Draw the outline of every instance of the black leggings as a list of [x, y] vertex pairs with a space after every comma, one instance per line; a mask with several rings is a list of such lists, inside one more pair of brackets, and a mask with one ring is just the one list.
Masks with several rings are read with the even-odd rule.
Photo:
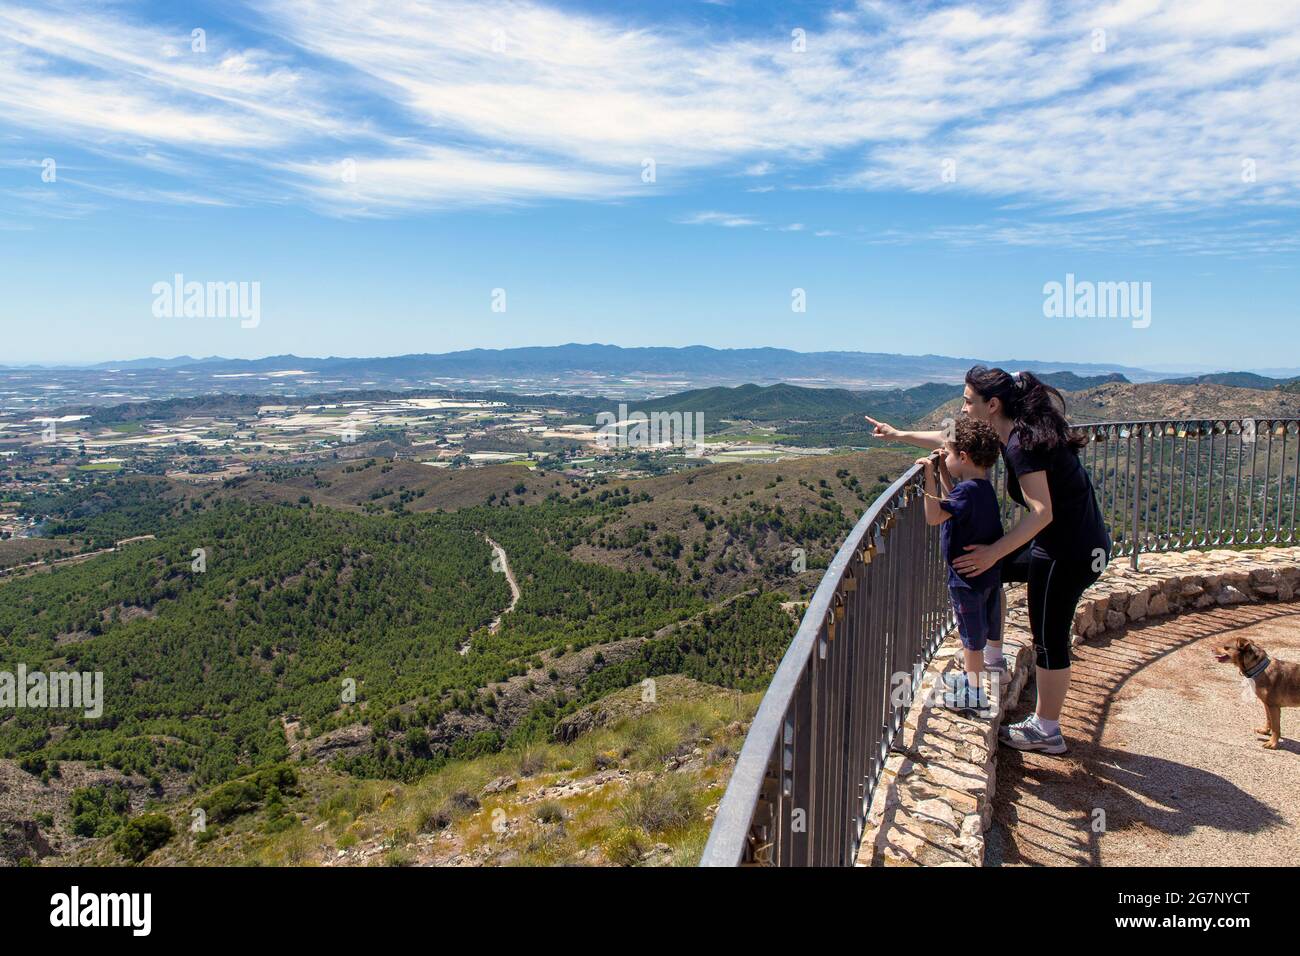
[[1004, 560], [1002, 577], [1003, 583], [1024, 581], [1029, 585], [1027, 599], [1037, 667], [1048, 670], [1064, 669], [1070, 667], [1070, 642], [1077, 605], [1084, 591], [1100, 577], [1091, 560], [1068, 561], [1031, 555], [1027, 545]]

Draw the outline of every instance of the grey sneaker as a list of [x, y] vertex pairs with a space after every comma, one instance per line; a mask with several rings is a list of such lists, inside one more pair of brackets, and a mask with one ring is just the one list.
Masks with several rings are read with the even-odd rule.
[[987, 695], [982, 687], [969, 685], [965, 678], [964, 672], [959, 672], [957, 683], [948, 685], [948, 689], [943, 693], [943, 705], [946, 709], [961, 712], [977, 711], [983, 713], [988, 712], [989, 704]]
[[1020, 751], [1039, 751], [1051, 754], [1064, 754], [1068, 749], [1060, 732], [1050, 735], [1044, 733], [1038, 726], [1032, 715], [1013, 725], [1000, 727], [998, 735], [1000, 742]]

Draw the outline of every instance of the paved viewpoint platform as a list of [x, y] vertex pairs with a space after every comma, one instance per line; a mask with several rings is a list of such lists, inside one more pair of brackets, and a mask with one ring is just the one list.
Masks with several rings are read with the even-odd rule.
[[[1250, 638], [1279, 660], [1300, 661], [1300, 603], [1242, 604], [1130, 625], [1125, 632], [1100, 636], [1076, 647], [1071, 694], [1061, 721], [1071, 752], [1058, 757], [1002, 749], [997, 765], [992, 824], [986, 835], [985, 865], [1243, 865], [1294, 866], [1300, 852], [1300, 709], [1282, 710], [1283, 741], [1275, 751], [1265, 750], [1251, 728], [1264, 725], [1263, 709], [1253, 693], [1243, 694], [1243, 680], [1235, 667], [1214, 661], [1212, 648], [1238, 635]], [[1032, 683], [1010, 720], [1032, 710]]]
[[[1283, 745], [1276, 751], [1264, 750], [1252, 729], [1263, 724], [1264, 710], [1252, 693], [1244, 697], [1240, 672], [1213, 660], [1211, 648], [1237, 634], [1249, 636], [1280, 660], [1300, 660], [1300, 547], [1143, 554], [1140, 571], [1115, 563], [1084, 596], [1074, 622], [1075, 667], [1063, 725], [1070, 753], [1059, 757], [1018, 752], [995, 743], [998, 723], [1017, 720], [1034, 707], [1035, 691], [1024, 589], [1009, 589], [1006, 643], [1012, 679], [987, 716], [954, 715], [934, 705], [933, 694], [917, 695], [887, 761], [872, 802], [857, 861], [862, 866], [1294, 864], [1300, 844], [1300, 742], [1300, 710], [1282, 711]], [[933, 687], [944, 670], [956, 667], [957, 640], [953, 634], [925, 672], [924, 685]]]

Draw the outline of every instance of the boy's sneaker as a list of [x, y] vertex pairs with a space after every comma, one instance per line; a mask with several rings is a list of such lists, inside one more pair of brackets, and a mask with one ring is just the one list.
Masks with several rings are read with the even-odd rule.
[[[1010, 678], [1006, 660], [1005, 658], [995, 664], [984, 662], [984, 670], [990, 674], [990, 681], [994, 675], [998, 679], [1000, 689], [1006, 689]], [[961, 665], [960, 659], [958, 659], [958, 669], [944, 673], [943, 678], [945, 685], [951, 688], [956, 686], [958, 680], [964, 676], [965, 672]]]
[[960, 668], [958, 670], [945, 672], [942, 676], [943, 681], [947, 689], [955, 689], [965, 682], [966, 672]]
[[950, 685], [943, 695], [943, 705], [946, 709], [961, 712], [978, 711], [987, 713], [989, 706], [988, 697], [983, 688], [978, 686], [972, 686], [966, 681], [964, 671], [958, 675], [960, 681], [955, 685]]
[[1021, 751], [1039, 751], [1051, 754], [1064, 754], [1068, 749], [1060, 732], [1049, 735], [1040, 728], [1033, 714], [1014, 725], [1000, 727], [998, 735], [1000, 742]]
[[1010, 678], [1007, 661], [1004, 656], [1003, 659], [995, 663], [985, 661], [984, 666], [985, 670], [992, 674], [996, 674], [1000, 684], [1000, 687], [1005, 688], [1009, 682]]

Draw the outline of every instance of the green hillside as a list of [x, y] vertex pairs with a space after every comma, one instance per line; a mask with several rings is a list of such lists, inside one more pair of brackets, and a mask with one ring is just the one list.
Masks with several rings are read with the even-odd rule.
[[[121, 866], [138, 844], [122, 836], [148, 820], [166, 819], [141, 862], [148, 866], [452, 866], [541, 865], [692, 866], [698, 862], [711, 822], [760, 696], [731, 691], [674, 674], [657, 679], [651, 700], [638, 686], [611, 693], [571, 716], [564, 738], [510, 746], [496, 753], [451, 762], [416, 781], [362, 780], [319, 765], [280, 764], [163, 804], [153, 800], [135, 779], [123, 787], [82, 787], [73, 791], [79, 816], [44, 794], [32, 796], [52, 820], [51, 831], [59, 834], [95, 824], [103, 831], [99, 839], [56, 836], [57, 855], [45, 862], [71, 866]], [[195, 811], [203, 812], [204, 827], [194, 829]]]
[[[769, 386], [749, 384], [733, 388], [721, 387], [687, 391], [637, 405], [637, 409], [649, 412], [704, 413], [706, 429], [710, 434], [725, 431], [725, 421], [755, 422], [780, 426], [780, 435], [774, 439], [779, 444], [816, 447], [865, 447], [877, 444], [864, 417], [868, 415], [903, 426], [922, 420], [937, 407], [962, 396], [962, 386], [956, 384], [928, 383], [909, 388], [860, 391], [803, 387], [783, 383]], [[1082, 377], [1070, 372], [1044, 373], [1041, 378], [1061, 389], [1072, 391], [1124, 380], [1122, 375]]]
[[[291, 483], [239, 479], [200, 495], [164, 480], [107, 478], [41, 503], [59, 528], [99, 541], [154, 535], [89, 559], [0, 580], [0, 654], [11, 666], [104, 674], [104, 716], [94, 720], [63, 710], [20, 710], [0, 726], [0, 753], [38, 775], [74, 761], [151, 779], [159, 792], [212, 783], [301, 753], [361, 776], [413, 780], [447, 761], [550, 735], [557, 721], [583, 703], [656, 674], [678, 673], [721, 687], [752, 691], [764, 687], [796, 624], [781, 602], [806, 595], [848, 527], [907, 455], [883, 452], [747, 466], [708, 466], [686, 473], [614, 484], [576, 481], [499, 466], [452, 475], [413, 464], [401, 477], [378, 466], [332, 465], [318, 474], [288, 472]], [[487, 535], [504, 547], [522, 594], [512, 611], [505, 576], [492, 573]], [[806, 550], [807, 570], [797, 574], [790, 565], [794, 547]], [[344, 680], [355, 681], [355, 700], [344, 699]], [[194, 570], [195, 549], [203, 549], [205, 569]], [[516, 485], [496, 492], [508, 474]]]

